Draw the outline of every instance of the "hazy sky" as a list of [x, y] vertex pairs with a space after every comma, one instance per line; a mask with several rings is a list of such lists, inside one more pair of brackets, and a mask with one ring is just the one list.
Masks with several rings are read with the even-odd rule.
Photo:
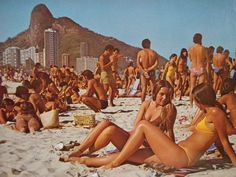
[[13, 37], [28, 28], [30, 21], [30, 17], [33, 7], [40, 3], [44, 3], [49, 9], [55, 18], [65, 16], [70, 18], [80, 25], [100, 34], [114, 37], [131, 45], [141, 47], [141, 41], [145, 38], [149, 38], [152, 42], [152, 48], [168, 59], [171, 53], [179, 53], [182, 47], [189, 48], [192, 44], [192, 38], [195, 32], [200, 32], [203, 36], [203, 45], [208, 46], [212, 45], [216, 47], [220, 45], [230, 50], [232, 57], [235, 57], [236, 45], [236, 0], [40, 0], [0, 0], [0, 42], [4, 42], [9, 37]]

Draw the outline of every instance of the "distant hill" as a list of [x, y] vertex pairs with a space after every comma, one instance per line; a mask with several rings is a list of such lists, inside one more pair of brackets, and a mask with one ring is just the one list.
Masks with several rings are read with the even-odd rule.
[[[3, 52], [7, 47], [14, 46], [20, 47], [22, 50], [31, 46], [39, 46], [39, 51], [43, 51], [44, 39], [44, 30], [50, 28], [56, 29], [59, 33], [60, 47], [60, 57], [62, 53], [66, 53], [70, 54], [71, 58], [76, 58], [80, 56], [80, 42], [87, 42], [89, 47], [89, 56], [98, 57], [102, 52], [104, 48], [107, 44], [111, 44], [120, 49], [121, 53], [125, 56], [129, 56], [135, 59], [136, 55], [140, 48], [134, 47], [112, 37], [107, 37], [96, 33], [88, 29], [83, 27], [76, 23], [74, 21], [67, 17], [54, 18], [48, 8], [43, 4], [38, 4], [32, 11], [31, 16], [30, 25], [28, 29], [18, 34], [16, 37], [10, 38], [4, 42], [0, 42], [0, 52]], [[162, 57], [160, 63], [166, 62], [166, 58]]]

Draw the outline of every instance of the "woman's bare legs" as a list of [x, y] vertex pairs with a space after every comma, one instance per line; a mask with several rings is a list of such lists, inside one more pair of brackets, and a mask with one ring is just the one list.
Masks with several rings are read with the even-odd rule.
[[104, 167], [109, 168], [117, 167], [124, 162], [135, 153], [143, 142], [145, 138], [153, 151], [155, 154], [160, 160], [162, 162], [167, 165], [176, 167], [180, 167], [187, 166], [188, 164], [188, 159], [184, 150], [176, 144], [157, 127], [153, 125], [146, 121], [141, 121], [137, 128], [136, 128], [134, 133], [132, 134], [120, 153], [116, 159]]
[[[85, 164], [86, 166], [95, 167], [99, 167], [107, 164], [112, 162], [115, 158], [117, 158], [120, 152], [115, 153], [111, 154], [101, 157], [71, 157], [66, 160], [66, 161], [73, 162], [77, 162], [81, 164]], [[158, 160], [151, 150], [150, 148], [143, 148], [145, 149], [140, 149], [136, 152], [127, 160], [128, 162], [137, 164], [150, 163], [155, 161], [155, 163], [158, 163]]]
[[71, 157], [79, 157], [84, 151], [88, 149], [90, 154], [91, 153], [94, 152], [106, 146], [110, 141], [119, 149], [121, 149], [126, 142], [129, 136], [129, 134], [125, 131], [111, 122], [107, 120], [104, 120], [98, 124], [86, 138], [83, 142], [78, 148], [77, 150], [69, 155]]

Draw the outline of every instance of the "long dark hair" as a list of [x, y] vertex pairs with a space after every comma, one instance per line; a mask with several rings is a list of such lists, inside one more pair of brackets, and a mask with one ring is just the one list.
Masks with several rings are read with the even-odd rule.
[[194, 87], [192, 93], [193, 97], [195, 100], [197, 102], [201, 104], [213, 107], [217, 107], [221, 109], [222, 111], [226, 113], [226, 112], [222, 105], [218, 102], [217, 102], [216, 98], [216, 94], [214, 90], [211, 85], [204, 83], [203, 83]]

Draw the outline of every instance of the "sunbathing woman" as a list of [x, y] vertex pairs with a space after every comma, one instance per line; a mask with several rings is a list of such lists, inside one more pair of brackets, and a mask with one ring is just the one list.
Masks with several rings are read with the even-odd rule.
[[148, 122], [144, 121], [140, 122], [135, 131], [130, 137], [125, 145], [122, 150], [114, 160], [105, 166], [108, 168], [112, 168], [116, 167], [120, 165], [130, 158], [138, 149], [145, 139], [146, 139], [151, 148], [155, 154], [157, 163], [163, 163], [166, 165], [175, 167], [180, 168], [194, 165], [214, 141], [219, 137], [225, 151], [234, 165], [236, 165], [236, 156], [233, 149], [230, 144], [228, 138], [226, 131], [226, 122], [227, 120], [226, 115], [223, 110], [218, 107], [217, 106], [216, 96], [213, 88], [209, 85], [203, 83], [195, 87], [192, 92], [193, 98], [195, 102], [198, 107], [206, 112], [206, 115], [202, 121], [198, 123], [194, 132], [187, 139], [183, 140], [176, 144], [167, 137], [159, 128], [154, 126]]
[[[153, 125], [149, 122], [145, 120], [141, 121], [138, 125], [133, 133], [123, 148], [121, 152], [113, 155], [113, 157], [106, 161], [106, 168], [112, 168], [116, 167], [120, 165], [126, 161], [130, 161], [135, 162], [135, 160], [141, 160], [139, 147], [144, 141], [146, 139], [156, 157], [152, 159], [156, 163], [162, 163], [166, 165], [178, 168], [191, 166], [195, 164], [204, 153], [218, 137], [223, 145], [225, 151], [234, 165], [236, 166], [236, 156], [233, 149], [230, 144], [228, 138], [226, 131], [226, 120], [227, 122], [226, 114], [217, 105], [216, 96], [213, 88], [209, 85], [202, 83], [194, 88], [192, 92], [193, 98], [195, 102], [198, 107], [206, 112], [204, 119], [196, 125], [196, 130], [187, 139], [183, 140], [176, 144], [172, 141], [157, 127]], [[99, 164], [102, 165], [105, 163], [104, 162]], [[143, 156], [144, 163], [146, 159], [145, 160]]]
[[[155, 126], [159, 126], [162, 131], [165, 132], [170, 139], [170, 141], [174, 141], [174, 135], [173, 128], [176, 116], [176, 110], [175, 106], [171, 102], [171, 98], [173, 93], [173, 89], [170, 84], [166, 81], [160, 80], [155, 86], [153, 92], [153, 100], [143, 102], [140, 109], [135, 121], [134, 130], [130, 132], [124, 130], [115, 124], [107, 120], [105, 120], [98, 124], [79, 147], [77, 151], [74, 152], [68, 156], [72, 158], [66, 160], [73, 161], [77, 159], [72, 157], [79, 157], [86, 149], [91, 153], [100, 149], [106, 146], [110, 142], [120, 151], [121, 151], [126, 142], [141, 120], [145, 120], [149, 122]], [[151, 151], [148, 151], [149, 155]]]

